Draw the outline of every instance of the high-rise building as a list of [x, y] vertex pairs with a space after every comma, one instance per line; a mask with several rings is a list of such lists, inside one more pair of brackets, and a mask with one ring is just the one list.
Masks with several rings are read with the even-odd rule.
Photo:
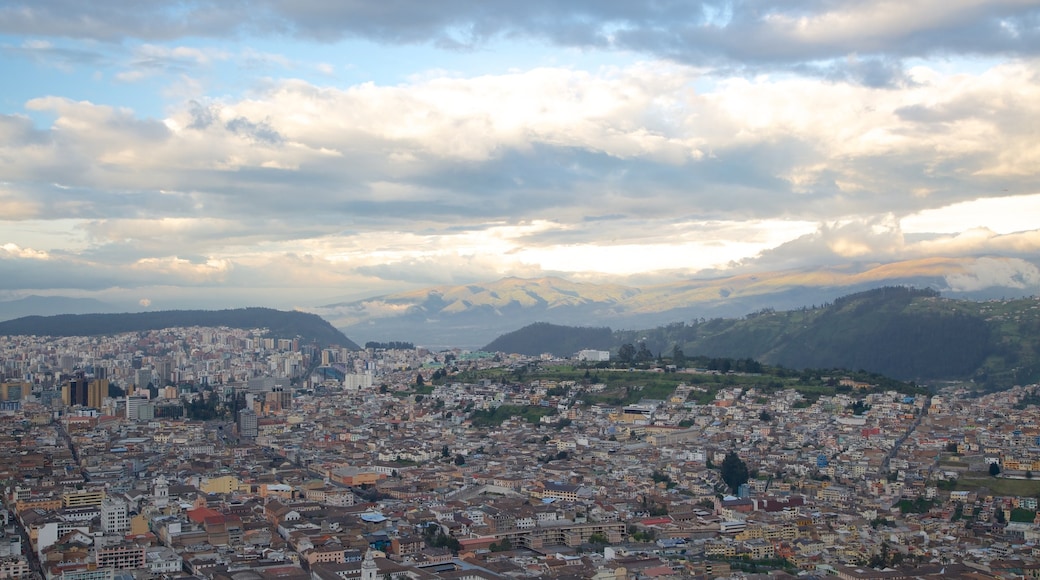
[[68, 406], [89, 406], [89, 400], [88, 393], [89, 381], [81, 375], [71, 379], [63, 386], [62, 393], [63, 402]]
[[31, 384], [26, 382], [5, 382], [0, 384], [0, 400], [5, 401], [16, 401], [24, 399], [30, 394], [31, 388]]
[[127, 504], [123, 501], [116, 498], [107, 497], [102, 501], [100, 509], [101, 514], [101, 529], [106, 534], [120, 534], [129, 530], [130, 526], [129, 510]]
[[87, 402], [87, 406], [99, 409], [102, 407], [103, 400], [107, 397], [108, 393], [109, 382], [108, 379], [94, 379], [88, 384]]
[[258, 435], [258, 421], [257, 414], [251, 409], [243, 409], [239, 411], [238, 420], [238, 431], [240, 436], [253, 438]]

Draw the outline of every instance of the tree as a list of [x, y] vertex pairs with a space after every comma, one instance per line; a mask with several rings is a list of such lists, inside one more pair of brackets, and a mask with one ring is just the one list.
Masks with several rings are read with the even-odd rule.
[[647, 347], [645, 343], [640, 343], [639, 349], [635, 356], [635, 360], [638, 362], [646, 362], [651, 360], [654, 358], [652, 353]]
[[744, 461], [740, 459], [736, 452], [730, 450], [725, 457], [720, 467], [722, 480], [729, 486], [733, 493], [736, 493], [741, 485], [747, 482], [749, 478], [749, 471], [747, 466]]
[[989, 474], [994, 477], [998, 475], [1001, 471], [1000, 467], [998, 463], [994, 462], [989, 465]]
[[636, 354], [636, 350], [634, 346], [630, 343], [626, 343], [619, 347], [618, 354], [618, 359], [620, 362], [627, 363], [632, 362]]
[[421, 372], [419, 372], [416, 377], [415, 384], [417, 387], [421, 387], [425, 385], [425, 381]]
[[678, 367], [684, 367], [686, 360], [683, 350], [682, 350], [677, 343], [673, 348], [672, 355], [672, 362]]
[[450, 456], [450, 451], [448, 445], [444, 445], [441, 450], [441, 457], [446, 458]]
[[490, 552], [495, 552], [508, 551], [513, 549], [511, 542], [509, 538], [504, 538], [499, 542], [493, 543], [489, 546]]
[[1026, 470], [1025, 474], [1025, 478], [1027, 479], [1031, 479], [1033, 478], [1033, 474], [1031, 470]]
[[465, 457], [461, 454], [456, 454], [455, 458], [454, 459], [454, 463], [455, 465], [460, 466], [465, 465], [466, 461], [465, 462]]

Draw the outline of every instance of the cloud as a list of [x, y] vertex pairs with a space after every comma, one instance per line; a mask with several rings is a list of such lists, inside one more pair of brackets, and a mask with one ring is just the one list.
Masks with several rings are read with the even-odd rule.
[[81, 38], [108, 41], [139, 39], [151, 42], [193, 37], [288, 35], [327, 43], [350, 37], [387, 43], [428, 44], [447, 49], [472, 50], [497, 39], [528, 38], [568, 47], [627, 50], [693, 64], [809, 62], [846, 58], [849, 54], [921, 57], [951, 53], [1036, 55], [1040, 9], [1029, 0], [920, 0], [904, 1], [890, 0], [817, 2], [772, 0], [752, 3], [711, 0], [692, 2], [630, 2], [622, 0], [576, 0], [564, 3], [548, 0], [518, 3], [507, 0], [446, 0], [434, 3], [417, 0], [375, 3], [308, 0], [201, 1], [174, 6], [156, 1], [105, 0], [87, 3], [64, 0], [13, 0], [0, 9], [0, 32], [15, 34]]
[[[433, 72], [399, 84], [323, 85], [296, 79], [269, 79], [245, 96], [184, 98], [175, 102], [161, 120], [124, 108], [52, 96], [28, 100], [25, 114], [0, 116], [1, 220], [66, 219], [84, 247], [62, 251], [17, 236], [3, 241], [49, 253], [47, 265], [9, 255], [2, 273], [10, 287], [140, 288], [159, 301], [151, 287], [184, 283], [196, 288], [279, 288], [291, 283], [329, 289], [466, 282], [501, 275], [531, 276], [554, 270], [599, 275], [688, 276], [703, 268], [757, 269], [1001, 252], [1020, 257], [1038, 250], [1037, 231], [1022, 217], [1015, 232], [994, 225], [999, 214], [1034, 215], [1039, 148], [1031, 122], [1040, 117], [1040, 65], [1021, 59], [970, 74], [917, 65], [904, 80], [873, 84], [852, 78], [789, 74], [727, 77], [660, 60], [592, 70], [552, 67], [468, 76]], [[989, 222], [945, 228], [927, 226], [962, 215], [979, 218], [988, 198], [1004, 200], [986, 211]]]
[[1035, 290], [1040, 289], [1040, 269], [1034, 264], [1021, 259], [1005, 259], [981, 258], [966, 265], [963, 273], [946, 275], [946, 280], [951, 290], [958, 292], [973, 292], [994, 287], [1014, 288], [1024, 290]]
[[222, 50], [211, 48], [200, 48], [185, 46], [175, 46], [171, 47], [152, 44], [143, 44], [133, 48], [132, 54], [129, 61], [126, 65], [127, 69], [116, 74], [116, 79], [125, 82], [137, 82], [155, 76], [165, 74], [185, 74], [200, 68], [209, 66], [213, 61], [226, 60], [231, 56]]
[[24, 259], [41, 260], [46, 260], [50, 258], [47, 252], [28, 248], [23, 248], [13, 243], [6, 243], [0, 246], [0, 252], [3, 252], [4, 257], [11, 257]]

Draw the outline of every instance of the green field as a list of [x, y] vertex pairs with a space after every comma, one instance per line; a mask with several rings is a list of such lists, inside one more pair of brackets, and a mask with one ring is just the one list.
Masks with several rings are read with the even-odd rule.
[[965, 491], [977, 491], [982, 488], [988, 488], [991, 494], [997, 496], [1014, 496], [1027, 497], [1040, 496], [1040, 480], [1013, 479], [995, 478], [980, 474], [970, 474], [957, 480], [956, 490]]

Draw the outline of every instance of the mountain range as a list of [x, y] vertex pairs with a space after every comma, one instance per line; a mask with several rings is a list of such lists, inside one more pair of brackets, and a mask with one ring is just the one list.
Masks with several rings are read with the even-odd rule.
[[945, 297], [979, 300], [1040, 294], [1040, 271], [1035, 264], [1018, 258], [996, 257], [934, 258], [883, 264], [856, 264], [812, 270], [793, 270], [689, 280], [645, 287], [577, 282], [554, 277], [534, 279], [506, 278], [487, 283], [436, 287], [323, 306], [312, 309], [349, 335], [365, 341], [406, 340], [431, 347], [454, 346], [474, 348], [485, 345], [498, 336], [536, 322], [566, 325], [638, 329], [703, 318], [738, 317], [767, 308], [779, 310], [822, 304], [848, 294], [884, 286], [898, 285], [939, 290]]

